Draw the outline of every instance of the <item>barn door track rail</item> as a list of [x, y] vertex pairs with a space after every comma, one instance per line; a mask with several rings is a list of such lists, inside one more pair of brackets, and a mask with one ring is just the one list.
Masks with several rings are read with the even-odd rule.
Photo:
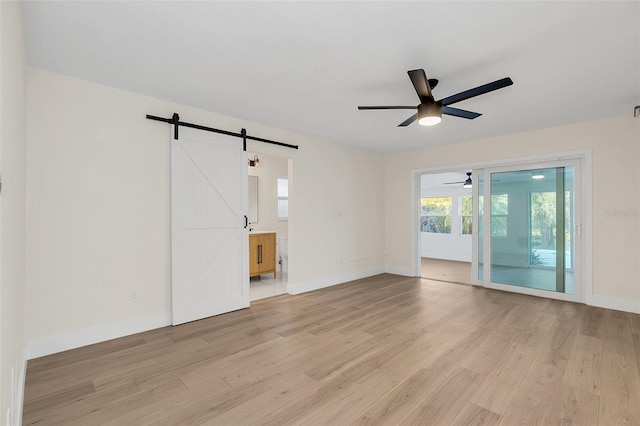
[[145, 118], [152, 120], [164, 122], [175, 125], [174, 130], [174, 139], [178, 140], [179, 126], [189, 127], [200, 130], [213, 132], [241, 138], [243, 139], [244, 149], [246, 152], [246, 139], [280, 146], [293, 149], [298, 149], [299, 146], [253, 136], [247, 135], [245, 129], [242, 129], [241, 133], [233, 132], [195, 124], [181, 121], [178, 114], [175, 112], [171, 118], [165, 118], [147, 114]]

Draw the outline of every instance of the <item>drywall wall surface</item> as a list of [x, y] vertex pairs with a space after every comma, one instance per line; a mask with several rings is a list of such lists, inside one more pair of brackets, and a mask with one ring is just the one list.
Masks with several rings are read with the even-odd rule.
[[[296, 293], [321, 287], [328, 283], [334, 284], [383, 272], [386, 253], [384, 247], [384, 230], [377, 224], [384, 223], [384, 178], [381, 154], [343, 146], [342, 145], [315, 144], [305, 144], [304, 151], [309, 161], [299, 161], [293, 158], [290, 188], [293, 193], [290, 208], [289, 233], [289, 292]], [[299, 279], [308, 275], [320, 278], [314, 281]]]
[[584, 213], [592, 218], [592, 229], [583, 227], [583, 239], [592, 249], [592, 260], [586, 267], [592, 279], [592, 291], [587, 295], [593, 303], [632, 310], [640, 309], [640, 288], [638, 284], [640, 248], [640, 194], [635, 187], [640, 181], [640, 134], [634, 118], [631, 115], [532, 131], [415, 151], [388, 154], [385, 161], [386, 190], [385, 194], [387, 271], [414, 275], [412, 223], [414, 217], [412, 209], [413, 171], [422, 169], [459, 170], [497, 161], [531, 157], [547, 156], [570, 151], [587, 151], [591, 159], [591, 170], [586, 169], [584, 178], [592, 181], [591, 194], [582, 194], [592, 199], [592, 210]]
[[[168, 117], [177, 111], [183, 121], [239, 132], [244, 127], [250, 135], [300, 145], [296, 150], [249, 141], [247, 151], [289, 158], [290, 198], [288, 229], [290, 292], [298, 292], [384, 271], [384, 183], [382, 155], [310, 138], [294, 133], [112, 88], [28, 67], [27, 190], [27, 331], [30, 358], [168, 324], [170, 316], [170, 126], [165, 123], [147, 120], [145, 114]], [[138, 301], [131, 301], [134, 291]]]
[[22, 23], [22, 2], [2, 1], [0, 5], [0, 170], [2, 182], [2, 189], [0, 195], [0, 424], [20, 424], [25, 367], [25, 329], [24, 318], [25, 296], [25, 209], [26, 116], [25, 52]]

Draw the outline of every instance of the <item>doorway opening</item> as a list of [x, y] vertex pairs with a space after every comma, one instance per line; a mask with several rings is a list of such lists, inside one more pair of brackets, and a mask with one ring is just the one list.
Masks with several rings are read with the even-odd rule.
[[289, 168], [290, 159], [263, 152], [249, 151], [247, 155], [249, 161], [247, 171], [249, 178], [249, 238], [264, 238], [260, 243], [261, 247], [250, 247], [250, 280], [249, 284], [250, 300], [252, 301], [287, 293], [288, 271], [288, 224], [289, 212], [288, 208], [289, 196]]
[[420, 176], [420, 220], [419, 229], [421, 277], [428, 279], [453, 283], [471, 285], [472, 271], [472, 190], [466, 183], [468, 170], [461, 169], [454, 171], [424, 174]]

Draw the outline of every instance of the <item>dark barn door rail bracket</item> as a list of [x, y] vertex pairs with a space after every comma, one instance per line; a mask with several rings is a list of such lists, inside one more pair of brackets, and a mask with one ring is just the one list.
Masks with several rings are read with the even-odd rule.
[[298, 145], [294, 145], [262, 138], [251, 136], [246, 134], [246, 130], [242, 129], [241, 133], [232, 132], [228, 131], [205, 126], [180, 121], [179, 115], [175, 112], [171, 118], [165, 118], [147, 114], [145, 118], [152, 120], [164, 122], [175, 125], [174, 130], [174, 139], [178, 139], [178, 128], [181, 126], [218, 133], [236, 137], [243, 139], [243, 147], [246, 152], [246, 139], [285, 147], [295, 149], [299, 149]]

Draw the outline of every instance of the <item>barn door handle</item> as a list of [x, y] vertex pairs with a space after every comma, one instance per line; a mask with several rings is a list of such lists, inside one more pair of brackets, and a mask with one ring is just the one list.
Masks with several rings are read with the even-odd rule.
[[245, 214], [244, 216], [244, 223], [245, 221], [244, 228], [246, 229], [248, 225], [248, 218]]

